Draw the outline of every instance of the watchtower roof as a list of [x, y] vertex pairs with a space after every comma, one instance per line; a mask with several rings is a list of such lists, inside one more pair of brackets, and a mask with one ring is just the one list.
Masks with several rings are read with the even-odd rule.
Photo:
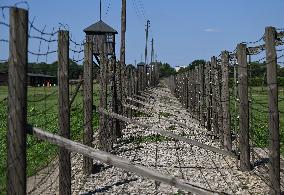
[[101, 20], [84, 29], [84, 32], [87, 34], [92, 34], [96, 33], [100, 34], [109, 33], [118, 34], [118, 32], [114, 29]]

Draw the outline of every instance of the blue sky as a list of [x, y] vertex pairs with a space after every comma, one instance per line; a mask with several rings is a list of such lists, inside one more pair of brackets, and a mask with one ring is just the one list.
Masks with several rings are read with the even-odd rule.
[[[284, 28], [283, 0], [171, 0], [127, 0], [127, 22], [126, 45], [126, 62], [134, 64], [134, 60], [140, 61], [142, 53], [144, 56], [145, 38], [145, 27], [146, 19], [151, 20], [150, 34], [150, 38], [154, 38], [158, 60], [169, 63], [173, 66], [186, 65], [196, 59], [202, 59], [209, 60], [211, 56], [218, 56], [222, 50], [234, 51], [237, 43], [244, 41], [255, 41], [263, 35], [265, 26], [274, 26], [280, 28]], [[88, 26], [96, 22], [99, 18], [99, 0], [32, 0], [28, 0], [30, 11], [30, 21], [35, 17], [35, 26], [42, 29], [46, 24], [46, 31], [51, 31], [53, 27], [58, 27], [58, 23], [68, 24], [71, 33], [74, 40], [81, 42], [84, 38], [83, 29]], [[119, 58], [121, 0], [102, 0], [103, 4], [103, 10], [102, 19], [118, 31], [117, 40], [117, 55]], [[8, 45], [4, 43], [0, 42], [0, 55], [1, 59], [7, 58], [8, 52]], [[0, 25], [0, 39], [8, 39], [7, 29]], [[45, 59], [36, 59], [32, 56], [29, 61], [52, 61], [57, 57], [52, 55]], [[19, 1], [9, 0], [0, 0], [0, 6], [11, 5]], [[30, 50], [38, 51], [39, 43], [30, 43]], [[7, 17], [0, 16], [1, 21], [7, 21]], [[21, 3], [20, 7], [27, 7]], [[44, 47], [40, 49], [44, 52]], [[8, 15], [7, 11], [4, 12]]]

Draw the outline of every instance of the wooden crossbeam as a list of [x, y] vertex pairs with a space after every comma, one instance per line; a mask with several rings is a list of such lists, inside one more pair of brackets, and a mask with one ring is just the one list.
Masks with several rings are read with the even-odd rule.
[[189, 183], [188, 182], [169, 175], [164, 174], [152, 169], [142, 166], [133, 164], [132, 162], [128, 160], [111, 154], [82, 144], [51, 133], [35, 127], [30, 127], [29, 130], [32, 134], [34, 136], [42, 140], [47, 141], [62, 148], [64, 148], [72, 152], [75, 152], [107, 164], [129, 171], [147, 178], [155, 180], [190, 192], [203, 195], [210, 195], [215, 193], [208, 190]]
[[146, 128], [146, 130], [155, 132], [166, 137], [168, 137], [187, 143], [191, 145], [197, 146], [204, 149], [217, 153], [221, 154], [235, 158], [238, 158], [238, 156], [232, 152], [223, 150], [218, 148], [201, 143], [197, 141], [180, 136], [169, 131], [166, 131], [160, 128], [149, 125], [136, 120], [125, 117], [116, 113], [110, 112], [104, 109], [100, 108], [99, 107], [99, 111], [102, 115], [103, 114], [110, 116], [110, 117], [118, 119], [127, 123], [138, 125], [144, 128]]

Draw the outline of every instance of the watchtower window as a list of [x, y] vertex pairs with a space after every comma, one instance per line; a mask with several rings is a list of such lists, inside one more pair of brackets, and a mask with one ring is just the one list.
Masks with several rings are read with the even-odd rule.
[[111, 43], [114, 42], [113, 37], [113, 35], [111, 34], [107, 34], [106, 37], [106, 41], [107, 43]]

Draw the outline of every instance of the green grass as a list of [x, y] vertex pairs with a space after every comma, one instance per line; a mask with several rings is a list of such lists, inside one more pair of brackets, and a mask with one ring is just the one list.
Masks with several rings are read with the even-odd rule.
[[[40, 87], [39, 88], [29, 87], [28, 90], [28, 109], [27, 119], [29, 124], [43, 129], [53, 133], [58, 133], [58, 100], [57, 87], [46, 88]], [[28, 176], [34, 175], [38, 171], [44, 167], [55, 158], [58, 152], [58, 147], [37, 139], [30, 135], [27, 135], [27, 172]], [[7, 123], [7, 101], [0, 103], [0, 194], [5, 189], [6, 181], [6, 159], [7, 143], [6, 139]], [[83, 102], [82, 104], [83, 99], [80, 92], [76, 97], [71, 108], [70, 118], [71, 136], [72, 140], [81, 141], [83, 136]], [[0, 101], [6, 97], [7, 97], [7, 86], [0, 86]], [[98, 85], [94, 85], [94, 104], [98, 106]], [[98, 114], [94, 112], [94, 117], [93, 124], [95, 130], [98, 126]], [[75, 87], [70, 87], [70, 96]], [[47, 96], [47, 99], [43, 98]], [[37, 101], [43, 99], [43, 101]]]
[[[254, 146], [263, 148], [268, 147], [268, 139], [269, 135], [268, 122], [268, 102], [267, 87], [251, 87], [249, 89], [250, 109], [250, 136]], [[284, 155], [284, 97], [284, 92], [283, 87], [279, 87], [279, 94], [278, 101], [280, 125], [280, 134], [281, 154]], [[238, 114], [238, 102], [237, 105], [237, 110], [235, 110], [235, 103], [233, 96], [231, 96], [230, 101], [231, 126], [233, 133], [235, 130], [237, 134], [239, 131], [239, 122], [237, 118]]]
[[7, 86], [0, 86], [0, 101], [6, 98], [8, 93], [8, 89]]

